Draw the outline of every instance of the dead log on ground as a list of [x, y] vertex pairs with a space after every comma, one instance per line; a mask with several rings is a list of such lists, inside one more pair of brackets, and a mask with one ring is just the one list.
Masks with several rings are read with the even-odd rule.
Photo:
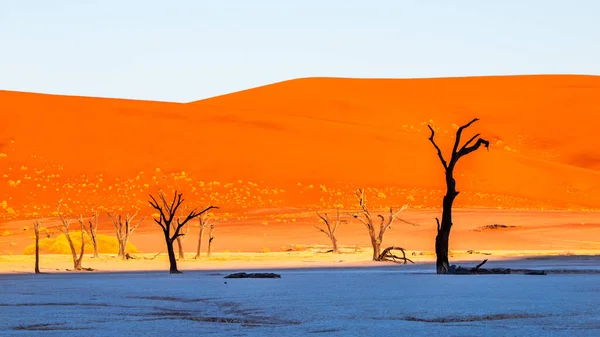
[[[406, 257], [406, 254], [404, 249], [400, 247], [396, 247], [392, 246], [387, 248], [382, 252], [378, 258], [378, 261], [388, 261], [396, 263], [401, 263], [402, 260], [405, 265], [409, 262], [414, 264], [414, 262], [410, 259]], [[403, 256], [401, 257], [398, 256], [392, 253], [393, 250], [397, 250], [401, 251]]]

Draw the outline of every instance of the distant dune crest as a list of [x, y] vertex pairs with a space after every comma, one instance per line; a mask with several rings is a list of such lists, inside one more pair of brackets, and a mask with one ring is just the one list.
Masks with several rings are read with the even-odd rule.
[[[480, 119], [476, 130], [492, 142], [489, 152], [478, 153], [462, 162], [457, 170], [459, 191], [472, 194], [469, 203], [489, 206], [491, 195], [504, 196], [502, 207], [516, 207], [524, 200], [556, 208], [598, 208], [600, 181], [600, 153], [597, 147], [597, 128], [600, 123], [600, 77], [568, 75], [531, 75], [424, 79], [368, 79], [310, 78], [287, 81], [186, 104], [98, 98], [61, 96], [0, 91], [4, 120], [0, 128], [1, 176], [0, 201], [11, 198], [15, 208], [41, 198], [51, 203], [65, 192], [65, 181], [86, 181], [82, 176], [135, 181], [143, 171], [137, 195], [142, 200], [155, 179], [181, 172], [194, 181], [252, 181], [279, 188], [301, 184], [348, 186], [382, 186], [433, 191], [444, 188], [439, 163], [428, 141], [427, 123], [435, 126], [441, 147], [450, 146], [456, 126], [476, 117]], [[414, 194], [417, 204], [432, 206], [438, 203], [439, 195], [434, 193], [428, 198]], [[52, 187], [45, 174], [58, 174], [65, 180]], [[95, 194], [108, 196], [115, 192], [99, 184]]]

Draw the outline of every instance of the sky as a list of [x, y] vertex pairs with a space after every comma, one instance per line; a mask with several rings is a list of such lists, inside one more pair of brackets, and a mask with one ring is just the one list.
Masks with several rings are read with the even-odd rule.
[[160, 0], [0, 0], [0, 89], [61, 94], [186, 102], [295, 78], [312, 77], [403, 78], [525, 74], [600, 74], [600, 1], [508, 0], [485, 1], [475, 0], [287, 0]]

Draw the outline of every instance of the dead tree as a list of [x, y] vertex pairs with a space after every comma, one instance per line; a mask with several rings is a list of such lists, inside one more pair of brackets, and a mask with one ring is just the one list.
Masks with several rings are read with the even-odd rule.
[[97, 237], [98, 218], [99, 214], [96, 210], [92, 210], [92, 218], [88, 221], [89, 227], [84, 227], [86, 232], [91, 239], [93, 246], [93, 257], [95, 258], [99, 258], [98, 250]]
[[85, 232], [83, 224], [83, 217], [78, 218], [81, 225], [81, 252], [78, 257], [74, 244], [70, 235], [70, 220], [61, 213], [60, 210], [61, 203], [60, 201], [57, 210], [58, 215], [62, 225], [58, 227], [65, 237], [69, 245], [72, 254], [74, 265], [74, 270], [82, 270], [82, 264], [83, 254], [85, 246]]
[[126, 259], [127, 255], [127, 246], [130, 239], [133, 233], [145, 219], [144, 217], [134, 225], [132, 225], [133, 220], [137, 214], [137, 211], [132, 215], [127, 214], [124, 218], [122, 215], [114, 215], [108, 212], [107, 214], [113, 223], [118, 242], [118, 256], [122, 259]]
[[78, 220], [78, 221], [80, 225], [81, 241], [81, 248], [79, 256], [76, 265], [80, 267], [79, 268], [75, 270], [81, 270], [82, 261], [84, 253], [85, 245], [85, 225], [82, 214], [80, 216]]
[[[159, 219], [154, 219], [155, 222], [162, 228], [165, 239], [170, 265], [170, 273], [177, 274], [181, 273], [177, 268], [177, 263], [174, 252], [173, 245], [174, 241], [180, 236], [182, 235], [181, 230], [189, 221], [200, 216], [211, 209], [216, 209], [216, 206], [210, 206], [199, 211], [196, 209], [192, 210], [182, 222], [176, 215], [178, 209], [184, 201], [182, 198], [182, 194], [175, 191], [173, 199], [171, 202], [167, 201], [163, 193], [159, 192], [159, 200], [157, 201], [155, 197], [151, 195], [150, 196], [149, 204], [159, 213]], [[174, 221], [176, 225], [172, 227]]]
[[205, 229], [209, 224], [210, 220], [209, 215], [209, 213], [207, 212], [198, 217], [200, 229], [198, 239], [196, 255], [195, 255], [194, 259], [200, 259], [202, 241], [203, 235]]
[[340, 211], [338, 207], [336, 210], [336, 218], [332, 221], [329, 217], [327, 213], [321, 214], [318, 211], [316, 214], [325, 225], [325, 227], [321, 227], [316, 225], [314, 227], [325, 234], [331, 240], [332, 246], [332, 252], [335, 254], [339, 253], [337, 242], [337, 237], [336, 239], [335, 233], [339, 225], [343, 220], [340, 219]]
[[[180, 236], [176, 238], [176, 241], [178, 249], [178, 254], [179, 260], [184, 260], [185, 258], [185, 253], [183, 247], [183, 243], [185, 240], [189, 231], [189, 223], [187, 223], [180, 231], [181, 235]], [[173, 229], [174, 231], [175, 229], [175, 223], [172, 223]], [[180, 221], [180, 217], [176, 220]]]
[[207, 256], [208, 257], [210, 258], [212, 254], [212, 243], [214, 239], [215, 222], [214, 224], [214, 222], [210, 224], [209, 239], [208, 245]]
[[453, 202], [459, 193], [456, 189], [456, 182], [453, 176], [454, 170], [458, 160], [464, 156], [477, 150], [482, 145], [486, 147], [489, 152], [489, 141], [479, 137], [479, 133], [470, 138], [464, 145], [460, 146], [462, 132], [472, 124], [479, 120], [476, 118], [468, 123], [458, 128], [453, 148], [449, 162], [445, 160], [441, 150], [434, 140], [435, 131], [429, 124], [428, 126], [431, 132], [429, 139], [437, 151], [437, 154], [445, 170], [445, 178], [447, 190], [443, 200], [442, 220], [436, 219], [437, 224], [436, 249], [437, 260], [436, 267], [438, 274], [447, 274], [449, 269], [448, 253], [449, 247], [449, 238], [452, 225], [452, 212]]
[[34, 227], [35, 239], [35, 266], [34, 270], [35, 274], [39, 274], [40, 273], [39, 264], [39, 228], [42, 221], [38, 218], [36, 218], [36, 219], [33, 223]]
[[364, 190], [358, 189], [356, 193], [359, 200], [359, 205], [361, 209], [358, 213], [351, 215], [355, 218], [362, 222], [367, 227], [373, 249], [373, 261], [381, 261], [381, 246], [386, 230], [390, 228], [393, 222], [397, 217], [398, 214], [410, 206], [409, 204], [403, 205], [400, 209], [395, 211], [391, 206], [389, 209], [389, 214], [386, 216], [379, 214], [377, 216], [380, 220], [379, 231], [376, 230], [373, 217], [367, 207]]

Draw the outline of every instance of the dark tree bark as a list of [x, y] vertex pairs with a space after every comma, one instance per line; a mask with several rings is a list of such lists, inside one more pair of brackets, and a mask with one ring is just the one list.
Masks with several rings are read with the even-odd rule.
[[320, 219], [325, 225], [325, 227], [313, 226], [316, 228], [327, 236], [331, 240], [332, 246], [332, 252], [335, 254], [339, 253], [337, 239], [335, 235], [337, 229], [339, 225], [342, 221], [340, 217], [340, 211], [338, 207], [336, 210], [336, 217], [335, 221], [331, 221], [327, 213], [322, 215], [317, 211], [317, 215]]
[[39, 228], [41, 221], [40, 219], [36, 219], [33, 224], [34, 224], [35, 242], [35, 265], [34, 270], [35, 274], [39, 274], [40, 273], [39, 264]]
[[355, 218], [362, 222], [368, 230], [373, 250], [373, 261], [380, 261], [381, 251], [381, 244], [382, 244], [384, 235], [387, 230], [392, 224], [394, 219], [396, 219], [398, 214], [410, 206], [407, 204], [402, 206], [400, 210], [394, 211], [392, 207], [389, 208], [389, 213], [387, 218], [380, 214], [376, 215], [380, 220], [379, 230], [377, 233], [375, 226], [373, 217], [367, 207], [364, 190], [358, 189], [356, 193], [359, 200], [360, 212], [352, 215]]
[[[182, 194], [175, 191], [173, 199], [171, 202], [167, 201], [163, 193], [159, 192], [159, 200], [157, 201], [155, 197], [151, 195], [149, 202], [152, 207], [159, 212], [159, 219], [154, 219], [155, 222], [162, 228], [166, 243], [170, 265], [170, 273], [175, 274], [181, 273], [177, 268], [177, 263], [173, 247], [173, 243], [178, 237], [182, 235], [181, 230], [189, 221], [200, 216], [211, 209], [217, 209], [218, 207], [214, 206], [210, 206], [199, 211], [195, 209], [188, 214], [183, 221], [176, 217], [177, 211], [184, 201], [182, 198]], [[174, 229], [172, 232], [172, 224], [175, 223]]]
[[459, 193], [456, 189], [456, 182], [453, 176], [455, 167], [459, 159], [468, 154], [477, 150], [482, 145], [486, 147], [489, 152], [489, 142], [481, 137], [477, 134], [469, 139], [464, 145], [460, 146], [462, 132], [472, 124], [479, 120], [476, 118], [468, 123], [458, 128], [454, 145], [449, 163], [445, 160], [441, 150], [434, 140], [435, 131], [429, 124], [428, 126], [431, 132], [429, 139], [437, 151], [438, 156], [445, 170], [445, 179], [447, 190], [442, 203], [442, 218], [441, 222], [436, 218], [437, 225], [436, 248], [436, 254], [437, 258], [436, 265], [437, 274], [447, 274], [449, 269], [449, 262], [448, 257], [450, 232], [453, 224], [452, 219], [452, 209], [454, 201]]
[[60, 211], [60, 201], [59, 203], [57, 211], [59, 218], [63, 225], [58, 227], [65, 237], [69, 245], [72, 255], [74, 266], [74, 270], [82, 270], [81, 263], [82, 265], [83, 254], [85, 243], [84, 237], [85, 231], [83, 224], [83, 217], [78, 218], [81, 225], [82, 236], [81, 249], [81, 256], [78, 257], [74, 244], [70, 235], [70, 220], [65, 217]]
[[137, 214], [137, 212], [130, 216], [129, 214], [125, 215], [124, 221], [122, 215], [112, 215], [111, 213], [107, 213], [113, 224], [115, 228], [115, 231], [119, 246], [118, 251], [118, 255], [121, 259], [125, 260], [127, 255], [127, 246], [130, 239], [133, 233], [145, 219], [144, 217], [134, 225], [131, 224], [133, 220]]

